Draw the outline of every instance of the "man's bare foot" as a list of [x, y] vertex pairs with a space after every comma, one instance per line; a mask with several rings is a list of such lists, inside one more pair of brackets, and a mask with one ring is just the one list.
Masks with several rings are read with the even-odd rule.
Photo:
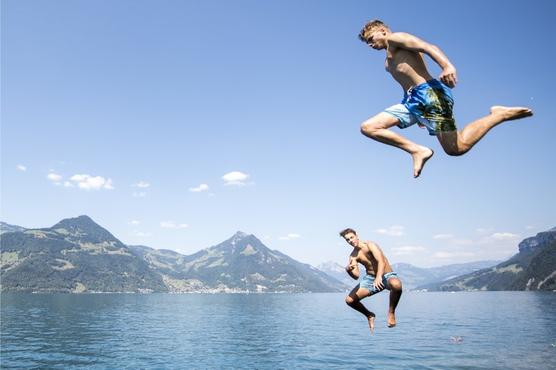
[[427, 161], [433, 156], [434, 152], [432, 149], [424, 147], [420, 147], [422, 148], [417, 152], [413, 154], [412, 153], [414, 168], [414, 178], [420, 177], [419, 176], [424, 166]]
[[369, 326], [371, 333], [374, 333], [374, 326], [375, 316], [372, 312], [371, 315], [370, 315], [367, 317]]
[[497, 114], [503, 116], [504, 121], [514, 120], [531, 116], [534, 114], [531, 109], [524, 107], [514, 107], [496, 106], [492, 106], [490, 109], [491, 114]]
[[395, 314], [393, 313], [388, 313], [387, 321], [387, 325], [390, 329], [391, 328], [395, 326], [396, 326], [396, 321]]

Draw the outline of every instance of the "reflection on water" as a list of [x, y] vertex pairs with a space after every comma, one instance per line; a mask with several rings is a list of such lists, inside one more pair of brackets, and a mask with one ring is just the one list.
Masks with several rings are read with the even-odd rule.
[[398, 326], [392, 329], [386, 328], [387, 293], [363, 301], [377, 314], [377, 326], [374, 335], [370, 335], [364, 317], [346, 306], [342, 294], [283, 294], [177, 295], [165, 294], [135, 295], [131, 294], [61, 295], [1, 294], [1, 368], [67, 368], [76, 367], [99, 368], [253, 368], [261, 369], [294, 368], [459, 369], [543, 369], [556, 368], [556, 294], [524, 292], [422, 293], [408, 292], [402, 298], [398, 311]]

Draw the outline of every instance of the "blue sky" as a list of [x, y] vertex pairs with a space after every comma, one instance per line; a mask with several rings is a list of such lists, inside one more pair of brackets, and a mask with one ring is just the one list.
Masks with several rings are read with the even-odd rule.
[[[414, 2], [320, 1], [63, 1], [6, 0], [2, 2], [2, 33], [1, 220], [26, 227], [49, 227], [64, 218], [87, 214], [125, 243], [170, 249], [189, 254], [225, 240], [238, 230], [254, 234], [270, 247], [314, 266], [329, 259], [345, 264], [349, 250], [337, 233], [346, 226], [357, 229], [361, 238], [376, 241], [391, 261], [431, 266], [488, 259], [505, 259], [516, 252], [519, 240], [556, 225], [554, 148], [553, 88], [556, 84], [552, 28], [555, 5], [549, 1], [455, 1], [442, 4], [428, 0], [416, 6]], [[384, 53], [371, 50], [356, 38], [363, 24], [374, 17], [384, 20], [395, 31], [407, 31], [441, 47], [458, 70], [459, 84], [454, 90], [458, 128], [487, 113], [491, 105], [524, 105], [533, 108], [535, 117], [500, 125], [463, 158], [445, 156], [436, 140], [414, 126], [402, 134], [437, 151], [419, 179], [413, 179], [410, 157], [405, 152], [368, 140], [358, 132], [361, 122], [400, 100], [402, 91], [384, 70]], [[429, 60], [430, 71], [437, 76], [440, 69]]]

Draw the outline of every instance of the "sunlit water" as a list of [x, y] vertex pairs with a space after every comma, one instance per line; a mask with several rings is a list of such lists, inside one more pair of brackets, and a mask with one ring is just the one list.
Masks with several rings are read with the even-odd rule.
[[345, 306], [343, 294], [259, 294], [185, 295], [155, 294], [147, 295], [113, 294], [75, 295], [1, 294], [1, 368], [97, 368], [138, 369], [142, 368], [225, 369], [327, 369], [556, 369], [556, 293], [507, 292], [441, 293], [409, 293], [403, 295], [398, 311], [398, 326], [392, 329], [386, 328], [387, 292], [364, 301], [377, 315], [377, 328], [372, 336], [362, 315]]

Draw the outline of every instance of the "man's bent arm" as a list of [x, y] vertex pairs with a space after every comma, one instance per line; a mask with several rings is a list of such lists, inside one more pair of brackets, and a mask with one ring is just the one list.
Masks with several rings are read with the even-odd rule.
[[359, 268], [358, 264], [355, 258], [351, 257], [350, 257], [348, 266], [346, 267], [346, 271], [350, 277], [351, 277], [355, 280], [358, 280], [360, 275]]

